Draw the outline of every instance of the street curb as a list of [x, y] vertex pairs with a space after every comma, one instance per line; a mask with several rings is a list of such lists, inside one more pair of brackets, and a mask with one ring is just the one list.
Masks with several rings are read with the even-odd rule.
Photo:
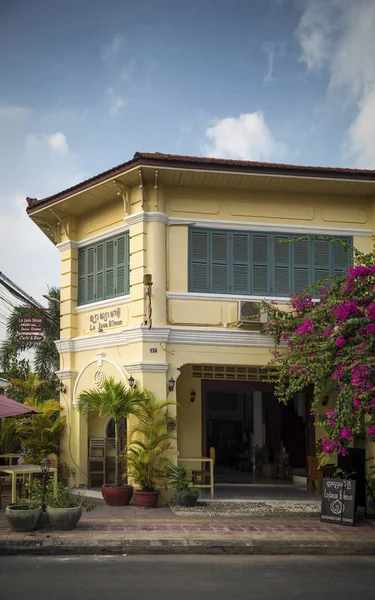
[[181, 555], [192, 554], [272, 555], [375, 555], [375, 536], [374, 541], [370, 540], [361, 541], [305, 540], [289, 540], [271, 539], [267, 540], [247, 539], [233, 539], [229, 540], [209, 539], [180, 539], [176, 538], [160, 539], [130, 539], [112, 540], [95, 538], [55, 539], [49, 538], [40, 539], [0, 540], [0, 555], [100, 555], [167, 554]]

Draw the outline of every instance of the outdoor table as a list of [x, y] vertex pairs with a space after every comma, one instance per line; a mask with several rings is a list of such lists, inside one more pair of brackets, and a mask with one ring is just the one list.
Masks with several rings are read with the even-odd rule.
[[[0, 455], [0, 459], [5, 459], [7, 460], [9, 465], [12, 465], [12, 461], [15, 460], [19, 461], [18, 460], [23, 457], [22, 456], [21, 454], [15, 454], [10, 453], [6, 454], [2, 454]], [[0, 466], [1, 468], [1, 464]]]
[[[17, 476], [22, 475], [28, 475], [30, 481], [31, 475], [38, 474], [42, 473], [40, 465], [25, 465], [21, 464], [21, 465], [6, 466], [2, 465], [0, 467], [0, 472], [11, 475], [11, 502], [14, 503], [16, 502], [16, 482]], [[54, 479], [54, 496], [57, 492], [57, 468], [50, 468], [49, 472], [53, 473]]]
[[194, 487], [199, 488], [210, 488], [211, 498], [214, 498], [214, 459], [207, 457], [178, 457], [178, 462], [197, 462], [201, 464], [204, 463], [210, 463], [210, 485], [198, 485], [194, 484]]

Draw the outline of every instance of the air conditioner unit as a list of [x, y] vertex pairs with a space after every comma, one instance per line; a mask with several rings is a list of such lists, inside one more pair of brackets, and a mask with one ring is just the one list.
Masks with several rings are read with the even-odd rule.
[[252, 324], [263, 324], [268, 322], [268, 314], [261, 306], [260, 302], [250, 301], [239, 301], [238, 308], [238, 321], [243, 323]]

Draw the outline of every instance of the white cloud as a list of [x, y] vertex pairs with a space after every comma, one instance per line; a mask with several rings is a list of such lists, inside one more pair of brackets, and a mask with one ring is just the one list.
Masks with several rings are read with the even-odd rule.
[[112, 39], [102, 50], [102, 55], [104, 60], [109, 62], [114, 60], [118, 55], [124, 43], [124, 37], [119, 34], [115, 34]]
[[57, 132], [53, 134], [45, 134], [33, 135], [31, 134], [26, 136], [26, 147], [33, 147], [37, 148], [43, 146], [47, 147], [55, 153], [63, 155], [69, 155], [69, 146], [67, 138], [62, 132]]
[[264, 119], [263, 112], [258, 112], [242, 114], [238, 118], [228, 117], [218, 121], [217, 123], [206, 130], [206, 135], [210, 142], [203, 146], [202, 150], [208, 157], [231, 158], [244, 160], [263, 161], [280, 161], [286, 155], [287, 150], [286, 146], [275, 139]]
[[375, 0], [308, 0], [296, 32], [301, 48], [301, 58], [309, 70], [326, 70], [329, 78], [328, 90], [332, 93], [338, 93], [343, 106], [355, 103], [358, 113], [348, 131], [343, 148], [344, 154], [360, 167], [367, 167], [375, 164], [374, 123], [374, 111], [373, 107], [375, 84]]
[[112, 116], [116, 116], [122, 108], [126, 106], [126, 102], [125, 98], [121, 95], [114, 92], [114, 90], [109, 86], [106, 91], [106, 99], [108, 107], [109, 113]]
[[59, 132], [56, 133], [49, 136], [48, 137], [48, 142], [50, 146], [53, 150], [62, 154], [67, 154], [69, 151], [69, 147], [68, 142], [66, 137], [63, 133]]
[[263, 50], [268, 56], [268, 66], [267, 71], [263, 79], [263, 84], [271, 83], [274, 79], [274, 71], [275, 59], [283, 57], [285, 54], [285, 46], [283, 43], [275, 42], [269, 42], [264, 45]]
[[30, 109], [25, 107], [17, 106], [12, 106], [9, 105], [5, 106], [0, 106], [0, 118], [19, 120], [17, 119], [23, 119], [30, 114]]

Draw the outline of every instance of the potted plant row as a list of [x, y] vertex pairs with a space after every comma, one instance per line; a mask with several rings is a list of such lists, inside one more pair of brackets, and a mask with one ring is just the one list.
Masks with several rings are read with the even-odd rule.
[[73, 495], [69, 489], [59, 483], [55, 494], [53, 483], [51, 483], [44, 489], [42, 482], [34, 479], [29, 488], [29, 498], [25, 499], [18, 499], [15, 504], [11, 504], [6, 507], [6, 518], [9, 525], [13, 531], [22, 532], [31, 531], [39, 527], [42, 523], [43, 512], [45, 511], [49, 521], [54, 529], [63, 530], [70, 530], [76, 527], [82, 515], [83, 509], [88, 510], [92, 510], [93, 506], [85, 503], [83, 494], [78, 495]]

